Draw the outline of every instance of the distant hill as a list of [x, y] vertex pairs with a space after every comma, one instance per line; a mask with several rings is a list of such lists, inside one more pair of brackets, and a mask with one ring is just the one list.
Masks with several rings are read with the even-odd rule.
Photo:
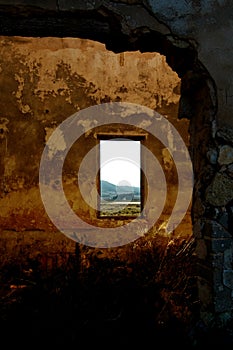
[[105, 200], [113, 201], [114, 200], [125, 201], [129, 201], [133, 200], [136, 201], [140, 201], [140, 189], [139, 187], [129, 186], [117, 186], [107, 181], [103, 180], [102, 180], [100, 184], [101, 188], [101, 197]]
[[107, 181], [103, 180], [102, 180], [100, 184], [101, 186], [101, 193], [106, 192], [116, 192], [116, 185], [113, 184]]

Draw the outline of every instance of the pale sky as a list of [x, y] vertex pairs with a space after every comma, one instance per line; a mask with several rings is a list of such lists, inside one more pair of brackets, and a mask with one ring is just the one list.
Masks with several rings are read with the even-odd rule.
[[119, 140], [100, 140], [100, 179], [105, 180], [116, 185], [128, 185], [133, 186], [140, 187], [140, 141], [128, 140]]

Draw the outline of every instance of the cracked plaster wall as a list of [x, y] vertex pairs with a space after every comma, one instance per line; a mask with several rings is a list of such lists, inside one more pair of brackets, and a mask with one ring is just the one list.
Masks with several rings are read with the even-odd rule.
[[[62, 16], [65, 24], [67, 12], [71, 14], [69, 20], [71, 25], [70, 34], [75, 35], [74, 29], [72, 26], [79, 11], [91, 11], [95, 10], [98, 15], [104, 15], [106, 20], [106, 26], [101, 28], [101, 21], [96, 22], [100, 26], [95, 29], [105, 32], [111, 29], [111, 23], [107, 22], [107, 17], [110, 13], [120, 21], [120, 26], [116, 25], [119, 30], [124, 34], [133, 36], [140, 27], [144, 32], [157, 31], [164, 35], [177, 45], [181, 46], [189, 42], [193, 44], [197, 51], [199, 59], [213, 78], [216, 84], [218, 95], [219, 112], [217, 120], [219, 124], [227, 124], [232, 126], [233, 95], [232, 64], [232, 55], [233, 45], [231, 39], [233, 32], [233, 21], [231, 7], [231, 1], [210, 0], [190, 1], [185, 0], [172, 2], [168, 1], [140, 0], [142, 1], [70, 1], [47, 1], [42, 2], [34, 1], [32, 5], [31, 0], [19, 1], [8, 1], [0, 0], [0, 6], [4, 14], [11, 8], [17, 11], [17, 17], [12, 16], [14, 22], [9, 24], [9, 28], [4, 22], [4, 16], [2, 19], [1, 33], [7, 34], [7, 32], [25, 31], [26, 20], [20, 22], [20, 18], [21, 12], [30, 13], [35, 16], [35, 21], [30, 23], [32, 33], [35, 31], [39, 32], [43, 30], [43, 11], [47, 11], [47, 17], [46, 22], [47, 28], [47, 32], [54, 33], [58, 28], [57, 35], [62, 35], [62, 31], [67, 32], [68, 28], [62, 26], [60, 21], [56, 21], [56, 17]], [[85, 30], [88, 29], [82, 20], [80, 23], [83, 28], [84, 32], [79, 28], [79, 20], [77, 18], [77, 36], [88, 35], [93, 37], [93, 33], [85, 34]], [[14, 23], [19, 23], [18, 27], [14, 28]], [[40, 20], [36, 21], [37, 15], [40, 15]]]
[[[118, 55], [106, 50], [103, 44], [77, 39], [73, 39], [1, 37], [1, 67], [0, 80], [2, 92], [1, 105], [1, 152], [2, 156], [1, 183], [2, 228], [29, 229], [27, 228], [41, 229], [46, 221], [39, 195], [38, 182], [38, 175], [40, 159], [44, 145], [55, 128], [65, 119], [77, 111], [91, 105], [114, 101], [123, 101], [144, 105], [161, 113], [170, 118], [178, 128], [184, 140], [188, 145], [188, 121], [178, 121], [178, 104], [180, 96], [180, 80], [176, 73], [167, 65], [165, 57], [155, 53], [134, 53], [126, 52]], [[76, 181], [75, 169], [75, 160], [67, 161], [65, 175], [72, 178], [69, 183]], [[87, 151], [87, 141], [76, 148], [79, 160]], [[70, 196], [77, 191], [73, 187]], [[86, 215], [90, 215], [90, 211], [86, 208]]]
[[[179, 131], [188, 147], [189, 144], [189, 120], [179, 120], [178, 113], [180, 94], [180, 78], [168, 65], [164, 56], [157, 53], [126, 52], [117, 54], [107, 50], [103, 44], [89, 40], [66, 38], [34, 38], [1, 36], [0, 40], [1, 46], [0, 72], [1, 106], [0, 128], [1, 195], [0, 201], [1, 211], [1, 261], [2, 271], [12, 264], [20, 266], [21, 276], [31, 270], [31, 274], [40, 271], [45, 274], [65, 266], [76, 251], [76, 244], [56, 229], [45, 212], [38, 186], [38, 178], [40, 159], [46, 142], [53, 131], [62, 121], [77, 111], [96, 104], [113, 101], [131, 102], [144, 105], [161, 113], [173, 123]], [[176, 191], [170, 191], [167, 200], [167, 211], [148, 236], [140, 241], [114, 250], [107, 251], [80, 246], [81, 266], [84, 275], [91, 268], [94, 257], [101, 263], [102, 259], [111, 259], [111, 264], [125, 263], [127, 267], [124, 273], [130, 276], [133, 272], [129, 266], [143, 263], [145, 258], [153, 255], [156, 248], [155, 268], [158, 263], [157, 256], [163, 253], [169, 237], [164, 232], [163, 223], [174, 204]], [[96, 138], [87, 133], [78, 142], [68, 156], [64, 166], [64, 190], [71, 206], [83, 219], [93, 224], [106, 225], [105, 221], [97, 220], [95, 211], [82, 201], [77, 184], [77, 167], [85, 155], [96, 143]], [[176, 188], [174, 166], [164, 149], [149, 135], [145, 146], [155, 153], [165, 167], [165, 171], [171, 189]], [[186, 237], [190, 238], [192, 234], [190, 211], [173, 236], [183, 245]], [[127, 133], [135, 134], [134, 130], [121, 129], [121, 134]], [[116, 127], [106, 128], [105, 132], [116, 133]], [[116, 226], [122, 223], [118, 220], [107, 224]], [[65, 139], [59, 144], [61, 152], [65, 146]], [[89, 172], [83, 181], [89, 186]], [[162, 238], [153, 237], [159, 231]], [[32, 263], [37, 266], [36, 271], [31, 267]], [[170, 142], [173, 142], [173, 136], [170, 132]], [[82, 124], [87, 125], [83, 119]], [[142, 274], [147, 272], [142, 269]], [[140, 123], [143, 127], [143, 119]]]
[[[139, 39], [141, 34], [159, 33], [167, 40], [165, 46], [171, 44], [177, 49], [192, 48], [196, 53], [199, 65], [208, 73], [213, 83], [208, 92], [216, 103], [214, 110], [209, 107], [209, 100], [205, 105], [205, 95], [193, 96], [196, 92], [189, 88], [189, 107], [195, 111], [191, 127], [191, 140], [195, 172], [198, 176], [195, 191], [194, 214], [194, 233], [197, 240], [197, 251], [202, 268], [199, 290], [201, 299], [205, 307], [211, 313], [213, 309], [218, 313], [225, 312], [227, 317], [231, 314], [232, 306], [232, 158], [232, 133], [233, 121], [232, 116], [233, 108], [232, 95], [233, 77], [232, 54], [233, 44], [231, 38], [233, 34], [233, 25], [232, 6], [230, 1], [205, 0], [197, 1], [155, 1], [151, 0], [143, 1], [55, 1], [43, 2], [17, 1], [6, 2], [1, 0], [0, 5], [3, 12], [1, 30], [2, 35], [20, 35], [28, 33], [27, 20], [21, 18], [21, 13], [28, 12], [34, 20], [30, 27], [31, 33], [39, 33], [43, 36], [51, 36], [57, 28], [57, 35], [62, 36], [67, 35], [93, 38], [106, 43], [108, 47], [114, 48], [120, 52], [127, 45], [131, 48], [141, 44]], [[166, 51], [166, 47], [161, 46], [160, 36], [152, 36], [153, 41], [147, 47], [152, 48], [156, 51]], [[18, 76], [12, 84], [18, 87], [16, 98], [21, 99], [23, 79]], [[7, 24], [5, 20], [5, 13], [9, 13], [7, 5], [18, 10], [17, 16], [12, 15], [12, 21]], [[30, 113], [30, 103], [17, 101], [22, 113]], [[4, 115], [2, 121], [2, 137], [7, 134], [10, 126]], [[92, 19], [88, 24], [80, 19], [79, 14], [80, 10]], [[181, 78], [183, 73], [182, 66], [188, 60], [188, 56], [184, 57], [178, 56], [178, 60], [182, 61], [179, 73]], [[13, 156], [8, 165], [8, 174], [15, 166], [16, 160]], [[202, 78], [195, 83], [195, 89], [202, 90]], [[173, 63], [174, 58], [172, 53], [168, 52], [169, 63]], [[224, 237], [227, 246], [225, 250], [221, 242]], [[71, 97], [68, 93], [65, 97], [69, 103]], [[57, 20], [60, 14], [64, 17], [61, 22]], [[130, 38], [125, 45], [124, 37]], [[191, 71], [196, 69], [194, 61]], [[43, 19], [43, 10], [47, 18]], [[193, 97], [195, 104], [190, 103]], [[206, 321], [210, 322], [207, 314]], [[38, 21], [38, 14], [42, 15]], [[43, 28], [45, 22], [47, 30]], [[95, 26], [95, 32], [91, 31]]]

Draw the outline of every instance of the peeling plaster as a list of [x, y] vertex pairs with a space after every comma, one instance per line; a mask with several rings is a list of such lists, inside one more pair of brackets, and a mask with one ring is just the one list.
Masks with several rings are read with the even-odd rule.
[[67, 147], [63, 133], [60, 129], [57, 128], [54, 132], [52, 136], [52, 137], [47, 144], [49, 148], [48, 156], [50, 159], [59, 151], [65, 151], [66, 147]]
[[[119, 55], [106, 50], [104, 45], [87, 40], [84, 47], [83, 40], [73, 39], [54, 39], [50, 49], [43, 47], [40, 43], [38, 39], [26, 39], [28, 45], [12, 46], [11, 50], [21, 58], [24, 68], [15, 74], [15, 79], [18, 83], [18, 89], [15, 93], [18, 102], [22, 113], [31, 113], [31, 105], [22, 103], [22, 98], [25, 93], [25, 81], [24, 76], [29, 69], [30, 74], [30, 81], [33, 85], [33, 95], [39, 98], [43, 103], [46, 98], [61, 96], [65, 97], [65, 101], [76, 106], [77, 110], [79, 105], [74, 99], [75, 94], [79, 85], [89, 90], [89, 96], [100, 102], [103, 94], [127, 99], [131, 102], [138, 103], [139, 94], [138, 93], [139, 89], [144, 96], [140, 104], [147, 104], [152, 94], [156, 95], [154, 101], [149, 103], [151, 108], [161, 107], [163, 103], [171, 104], [172, 103], [176, 104], [179, 100], [180, 95], [173, 92], [181, 82], [177, 74], [171, 70], [164, 57], [157, 53], [124, 52], [124, 65]], [[115, 85], [124, 86], [127, 92], [115, 89]], [[114, 76], [109, 75], [106, 67], [110, 67], [111, 71], [115, 72]], [[69, 74], [69, 77], [64, 78], [64, 74]], [[40, 39], [41, 42], [46, 42], [46, 39]], [[130, 100], [126, 97], [130, 94]], [[35, 51], [34, 45], [38, 47]], [[153, 75], [150, 73], [153, 68]], [[85, 78], [82, 82], [80, 79]], [[62, 77], [62, 70], [64, 73]]]
[[20, 111], [24, 114], [28, 113], [32, 113], [32, 111], [29, 105], [27, 104], [23, 104], [22, 98], [23, 96], [24, 89], [25, 83], [24, 79], [20, 74], [24, 73], [21, 70], [18, 75], [17, 73], [15, 75], [15, 80], [19, 83], [18, 85], [18, 89], [15, 93], [16, 99], [17, 97], [17, 103], [18, 101]]

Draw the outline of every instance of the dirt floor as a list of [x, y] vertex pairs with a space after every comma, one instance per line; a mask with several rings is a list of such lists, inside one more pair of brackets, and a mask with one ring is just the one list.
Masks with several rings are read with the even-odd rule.
[[31, 347], [36, 345], [57, 347], [63, 346], [67, 349], [82, 346], [94, 346], [110, 348], [129, 348], [140, 347], [144, 349], [166, 347], [192, 348], [196, 349], [219, 345], [232, 350], [233, 342], [233, 333], [230, 329], [224, 330], [208, 330], [204, 324], [200, 322], [198, 314], [199, 308], [193, 260], [194, 239], [174, 239], [163, 243], [163, 255], [152, 246], [148, 252], [149, 241], [141, 242], [137, 248], [134, 257], [130, 251], [124, 253], [128, 258], [127, 263], [123, 258], [119, 261], [119, 253], [111, 257], [104, 251], [89, 248], [79, 247], [74, 254], [70, 254], [65, 265], [58, 265], [45, 271], [37, 261], [32, 259], [25, 265], [22, 252], [21, 264], [12, 260], [1, 267], [0, 312], [0, 326], [2, 343], [6, 341], [8, 347], [15, 346]]
[[198, 349], [204, 347], [220, 345], [227, 349], [232, 349], [233, 339], [230, 332], [207, 331], [202, 323], [187, 325], [174, 315], [158, 294], [158, 290], [152, 287], [142, 288], [133, 285], [96, 287], [74, 283], [71, 276], [67, 279], [63, 279], [64, 286], [61, 286], [61, 276], [54, 276], [48, 281], [37, 281], [37, 285], [17, 286], [10, 286], [1, 299], [1, 321], [0, 325], [2, 342], [6, 341], [8, 346], [26, 347], [43, 346], [63, 346], [68, 349], [82, 345], [89, 346], [100, 346], [104, 348], [136, 348], [140, 346], [144, 349], [148, 349], [152, 346], [156, 348], [171, 346], [173, 347]]

